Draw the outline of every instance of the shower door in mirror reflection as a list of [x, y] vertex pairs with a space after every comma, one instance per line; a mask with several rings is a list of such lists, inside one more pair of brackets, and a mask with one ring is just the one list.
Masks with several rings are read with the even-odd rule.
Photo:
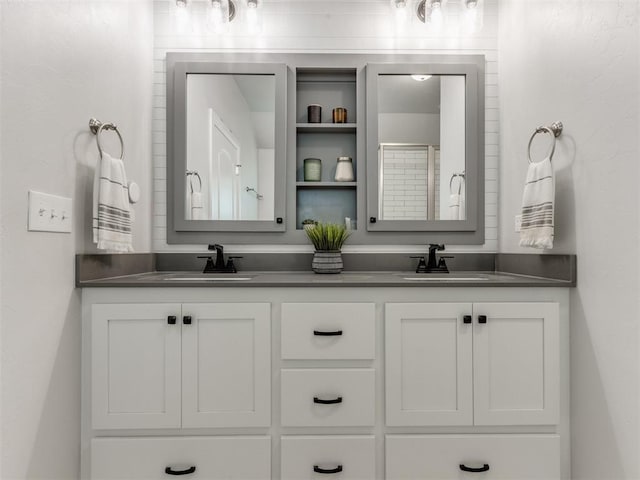
[[275, 79], [273, 75], [217, 74], [188, 74], [187, 78], [186, 145], [186, 171], [198, 171], [202, 180], [202, 188], [196, 200], [188, 182], [186, 190], [185, 219], [195, 219], [192, 215], [194, 202], [202, 202], [202, 211], [198, 219], [209, 220], [274, 220]]
[[[465, 171], [465, 75], [437, 75], [381, 74], [378, 78], [378, 203], [379, 219], [395, 221], [465, 220], [464, 203], [459, 199], [464, 197], [464, 186], [460, 183], [460, 192], [451, 192], [451, 176]], [[456, 212], [455, 219], [451, 214], [454, 206]]]

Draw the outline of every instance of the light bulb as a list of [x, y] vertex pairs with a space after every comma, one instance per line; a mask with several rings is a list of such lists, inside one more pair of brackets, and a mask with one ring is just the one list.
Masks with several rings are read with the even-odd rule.
[[186, 8], [188, 3], [187, 0], [176, 0], [176, 6], [180, 8]]

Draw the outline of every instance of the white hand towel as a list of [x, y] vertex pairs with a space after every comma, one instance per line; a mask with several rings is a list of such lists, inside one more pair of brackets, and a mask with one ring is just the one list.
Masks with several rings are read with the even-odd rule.
[[93, 203], [93, 241], [97, 244], [97, 248], [120, 252], [132, 252], [131, 215], [128, 194], [126, 175], [123, 160], [115, 159], [108, 154], [103, 152], [102, 156], [96, 169], [94, 180]]
[[451, 194], [449, 201], [449, 220], [459, 220], [460, 218], [461, 195], [457, 194]]
[[202, 196], [201, 192], [191, 192], [191, 220], [199, 220], [203, 219], [203, 209]]
[[530, 163], [526, 178], [522, 203], [522, 218], [520, 236], [520, 246], [526, 246], [536, 248], [549, 249], [553, 248], [554, 226], [555, 179], [550, 157], [536, 163]]

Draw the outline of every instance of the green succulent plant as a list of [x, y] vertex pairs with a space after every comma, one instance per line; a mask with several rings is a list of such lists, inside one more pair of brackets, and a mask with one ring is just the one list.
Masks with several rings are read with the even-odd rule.
[[305, 232], [317, 251], [339, 251], [351, 233], [344, 225], [318, 222], [316, 225], [305, 227]]

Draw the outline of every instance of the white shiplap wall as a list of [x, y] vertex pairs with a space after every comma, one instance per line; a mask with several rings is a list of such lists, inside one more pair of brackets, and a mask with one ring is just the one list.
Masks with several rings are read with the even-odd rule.
[[[168, 251], [198, 251], [207, 247], [202, 245], [167, 245], [166, 240], [166, 137], [165, 56], [168, 51], [201, 52], [266, 52], [367, 53], [484, 54], [486, 58], [486, 93], [485, 208], [485, 244], [481, 246], [454, 246], [449, 251], [480, 251], [495, 252], [498, 248], [498, 143], [499, 139], [498, 68], [498, 0], [485, 0], [484, 27], [478, 34], [463, 37], [450, 32], [437, 37], [425, 35], [421, 24], [415, 19], [397, 35], [387, 0], [263, 0], [263, 33], [258, 37], [252, 37], [242, 31], [242, 22], [233, 20], [227, 35], [218, 36], [208, 32], [202, 15], [193, 14], [204, 9], [205, 2], [192, 0], [192, 17], [186, 20], [178, 17], [174, 0], [155, 0], [154, 5], [154, 75], [153, 98], [153, 175], [154, 183], [153, 250], [157, 252]], [[246, 246], [230, 245], [229, 252], [313, 251], [311, 245]], [[425, 246], [364, 246], [346, 245], [344, 252], [412, 252]]]

